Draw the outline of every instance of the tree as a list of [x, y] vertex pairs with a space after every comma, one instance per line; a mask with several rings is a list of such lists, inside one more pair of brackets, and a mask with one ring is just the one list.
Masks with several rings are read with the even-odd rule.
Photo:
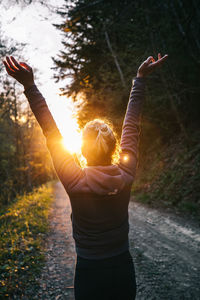
[[[16, 83], [12, 83], [8, 80], [1, 62], [0, 60], [0, 84], [1, 88], [0, 99], [0, 138], [1, 142], [0, 147], [0, 188], [1, 192], [0, 197], [0, 204], [6, 204], [15, 198], [17, 194], [27, 191], [31, 191], [34, 186], [53, 178], [53, 171], [50, 156], [46, 148], [43, 135], [35, 119], [29, 109], [22, 108], [23, 101], [21, 97], [21, 93]], [[1, 57], [12, 54], [20, 45], [13, 47], [6, 47], [7, 41], [0, 41], [0, 51]]]
[[76, 7], [72, 6], [68, 14], [61, 12], [67, 19], [63, 24], [56, 26], [65, 32], [66, 37], [63, 43], [66, 50], [61, 52], [58, 59], [53, 59], [60, 72], [55, 77], [57, 80], [64, 79], [68, 77], [72, 79], [71, 83], [68, 89], [64, 88], [62, 93], [74, 96], [74, 100], [78, 95], [85, 98], [83, 108], [79, 113], [79, 121], [82, 126], [89, 119], [96, 117], [104, 117], [107, 111], [107, 117], [116, 115], [117, 111], [125, 108], [124, 99], [128, 97], [127, 89], [125, 89], [127, 82], [123, 69], [125, 64], [118, 54], [122, 50], [118, 47], [124, 42], [119, 40], [116, 28], [112, 29], [113, 24], [117, 22], [119, 16], [122, 9], [121, 1], [118, 1], [118, 6], [116, 6], [115, 13], [111, 15], [112, 7], [112, 2], [99, 1], [92, 3], [89, 1], [81, 1], [76, 3]]
[[62, 88], [62, 93], [73, 96], [76, 102], [82, 97], [84, 101], [80, 104], [78, 114], [81, 127], [89, 120], [95, 117], [110, 117], [119, 133], [126, 106], [131, 79], [135, 75], [139, 63], [149, 55], [158, 52], [169, 54], [169, 63], [163, 72], [154, 75], [148, 80], [147, 87], [148, 92], [144, 117], [148, 124], [153, 122], [155, 126], [159, 127], [163, 137], [169, 138], [173, 132], [182, 132], [186, 140], [188, 135], [186, 127], [198, 121], [199, 103], [199, 67], [199, 9], [197, 1], [193, 0], [191, 4], [184, 0], [166, 1], [151, 0], [147, 1], [128, 1], [124, 0], [112, 1], [98, 1], [78, 0], [74, 2], [66, 1], [66, 6], [57, 12], [63, 16], [64, 22], [56, 27], [63, 32], [63, 41], [64, 49], [54, 61], [57, 72], [55, 76], [56, 80], [64, 80], [70, 78], [70, 83]]

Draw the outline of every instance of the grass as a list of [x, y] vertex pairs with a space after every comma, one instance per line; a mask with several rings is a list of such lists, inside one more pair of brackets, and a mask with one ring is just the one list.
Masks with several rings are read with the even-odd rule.
[[200, 143], [197, 143], [189, 148], [185, 146], [181, 139], [174, 141], [169, 146], [161, 147], [153, 151], [148, 153], [149, 158], [143, 160], [138, 173], [139, 173], [133, 186], [132, 195], [134, 195], [135, 200], [147, 204], [158, 207], [173, 207], [180, 211], [189, 213], [198, 216], [200, 212]]
[[26, 195], [20, 196], [9, 206], [2, 208], [0, 212], [0, 299], [20, 299], [26, 294], [33, 295], [38, 286], [38, 279], [42, 267], [44, 263], [44, 255], [43, 251], [44, 245], [44, 235], [48, 230], [48, 217], [53, 197], [52, 196], [52, 184], [47, 184], [33, 190], [33, 192]]

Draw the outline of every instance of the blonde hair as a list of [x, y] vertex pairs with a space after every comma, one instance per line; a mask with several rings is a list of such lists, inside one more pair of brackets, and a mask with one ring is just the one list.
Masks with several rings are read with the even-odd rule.
[[87, 158], [95, 160], [94, 159], [98, 162], [102, 162], [105, 159], [112, 159], [112, 156], [116, 148], [116, 139], [115, 135], [113, 131], [109, 125], [102, 120], [98, 119], [94, 119], [93, 121], [88, 122], [85, 126], [83, 130], [83, 144], [85, 148], [85, 152], [87, 152]]

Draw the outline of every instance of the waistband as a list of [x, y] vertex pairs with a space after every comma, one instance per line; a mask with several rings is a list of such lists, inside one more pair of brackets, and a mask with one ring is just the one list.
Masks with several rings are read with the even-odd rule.
[[77, 256], [76, 269], [99, 269], [112, 268], [116, 268], [122, 266], [133, 264], [133, 260], [129, 250], [126, 251], [118, 255], [104, 259], [95, 260], [87, 259]]
[[76, 247], [77, 258], [81, 258], [88, 260], [99, 260], [112, 258], [122, 254], [125, 252], [129, 251], [129, 241], [125, 239], [124, 243], [114, 249], [108, 249], [99, 247], [95, 249], [95, 248], [86, 249], [84, 248]]

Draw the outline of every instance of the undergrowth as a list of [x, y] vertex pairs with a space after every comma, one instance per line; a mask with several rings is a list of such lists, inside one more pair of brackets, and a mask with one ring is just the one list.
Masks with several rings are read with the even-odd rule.
[[30, 298], [34, 293], [38, 286], [38, 278], [42, 267], [44, 263], [44, 256], [43, 251], [44, 241], [43, 243], [44, 235], [48, 230], [48, 218], [50, 205], [52, 201], [52, 184], [47, 184], [33, 190], [32, 193], [26, 195], [20, 196], [10, 205], [1, 209], [0, 214], [0, 299], [21, 299], [25, 295], [29, 294]]
[[132, 192], [136, 201], [139, 201], [153, 206], [174, 207], [183, 212], [191, 213], [197, 216], [200, 216], [200, 143], [196, 143], [190, 147], [186, 147], [181, 139], [175, 141], [169, 146], [161, 147], [155, 151], [150, 151], [147, 160], [142, 162], [142, 166], [139, 170], [138, 175], [134, 184]]

